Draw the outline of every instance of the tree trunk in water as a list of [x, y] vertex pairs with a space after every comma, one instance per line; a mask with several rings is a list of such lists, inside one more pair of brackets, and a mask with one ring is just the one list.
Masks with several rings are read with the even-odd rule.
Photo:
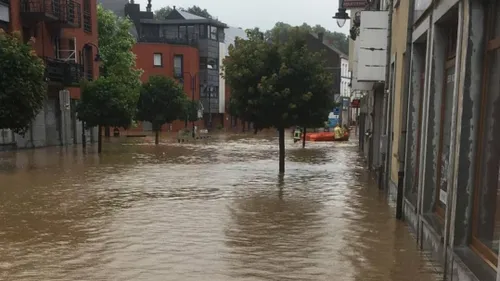
[[302, 144], [302, 148], [305, 148], [306, 140], [306, 128], [304, 127], [303, 133]]
[[278, 129], [279, 133], [279, 172], [280, 174], [284, 174], [285, 172], [285, 133], [284, 128], [280, 128]]
[[159, 130], [155, 130], [155, 144], [158, 145], [159, 143]]
[[188, 120], [186, 117], [185, 124], [185, 129], [187, 129], [188, 125]]
[[102, 127], [100, 124], [98, 127], [98, 153], [101, 153], [102, 149]]

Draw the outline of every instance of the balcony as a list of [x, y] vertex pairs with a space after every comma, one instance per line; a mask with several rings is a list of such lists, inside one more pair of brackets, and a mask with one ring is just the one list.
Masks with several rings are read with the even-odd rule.
[[58, 83], [67, 86], [77, 85], [83, 77], [84, 73], [83, 66], [74, 62], [70, 62], [58, 59], [45, 57], [45, 62], [46, 68], [45, 72], [45, 76], [49, 83]]
[[28, 23], [45, 22], [63, 28], [77, 28], [81, 26], [81, 5], [71, 0], [23, 0], [21, 3], [21, 16], [23, 20]]
[[138, 41], [140, 42], [147, 43], [160, 43], [178, 45], [185, 45], [192, 46], [196, 47], [198, 43], [198, 40], [193, 38], [192, 39], [186, 38], [171, 38], [156, 36], [152, 36], [144, 35], [140, 37]]

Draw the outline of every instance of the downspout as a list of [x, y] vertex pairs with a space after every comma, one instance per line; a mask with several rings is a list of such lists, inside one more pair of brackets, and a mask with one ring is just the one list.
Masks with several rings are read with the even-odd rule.
[[415, 0], [409, 0], [407, 31], [406, 54], [404, 64], [405, 73], [402, 93], [403, 97], [402, 108], [402, 118], [404, 121], [401, 127], [401, 137], [399, 144], [398, 153], [403, 153], [399, 157], [401, 162], [399, 166], [398, 177], [397, 197], [396, 202], [396, 218], [403, 221], [403, 209], [404, 187], [404, 174], [407, 167], [407, 158], [409, 146], [409, 141], [406, 135], [407, 128], [409, 127], [409, 113], [412, 99], [408, 96], [412, 95], [413, 91], [410, 91], [411, 64], [412, 52], [412, 39], [414, 15], [414, 8]]
[[392, 47], [392, 26], [393, 6], [393, 2], [394, 1], [391, 0], [387, 1], [388, 6], [389, 4], [388, 21], [387, 43], [386, 66], [384, 92], [385, 110], [385, 114], [386, 120], [384, 120], [385, 124], [385, 130], [386, 146], [385, 150], [382, 154], [381, 173], [379, 173], [379, 189], [386, 189], [387, 182], [385, 179], [388, 172], [387, 165], [388, 160], [389, 156], [386, 154], [390, 151], [389, 133], [390, 129], [389, 125], [390, 115], [389, 88], [390, 84], [391, 57]]
[[[463, 54], [462, 54], [464, 42], [468, 42], [468, 33], [465, 29], [465, 20], [468, 24], [470, 20], [465, 11], [469, 11], [468, 1], [460, 1], [459, 5], [458, 16], [457, 42], [456, 53], [455, 72], [453, 109], [452, 113], [451, 136], [455, 136], [454, 140], [450, 142], [450, 151], [449, 162], [449, 168], [447, 176], [448, 186], [449, 186], [448, 191], [447, 204], [445, 218], [444, 247], [444, 259], [445, 263], [443, 275], [443, 280], [446, 280], [448, 273], [448, 245], [450, 241], [450, 236], [452, 209], [455, 194], [457, 178], [454, 172], [458, 170], [458, 163], [457, 159], [460, 153], [459, 151], [460, 147], [458, 144], [461, 138], [461, 129], [459, 125], [457, 125], [462, 123], [458, 121], [462, 115], [462, 107], [460, 106], [463, 102], [464, 86], [460, 84], [465, 78], [465, 72], [460, 71], [462, 64]], [[453, 262], [450, 262], [451, 266], [453, 266]]]

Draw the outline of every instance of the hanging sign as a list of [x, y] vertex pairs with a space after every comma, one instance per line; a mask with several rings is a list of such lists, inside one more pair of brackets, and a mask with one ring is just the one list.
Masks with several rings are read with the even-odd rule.
[[367, 1], [365, 0], [344, 0], [343, 3], [342, 7], [345, 9], [349, 9], [364, 8], [367, 6]]

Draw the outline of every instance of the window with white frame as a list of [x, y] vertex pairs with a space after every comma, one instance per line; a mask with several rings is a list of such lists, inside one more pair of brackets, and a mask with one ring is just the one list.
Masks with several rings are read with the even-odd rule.
[[154, 53], [153, 59], [153, 63], [155, 67], [161, 67], [163, 66], [162, 59], [162, 54], [160, 53]]

